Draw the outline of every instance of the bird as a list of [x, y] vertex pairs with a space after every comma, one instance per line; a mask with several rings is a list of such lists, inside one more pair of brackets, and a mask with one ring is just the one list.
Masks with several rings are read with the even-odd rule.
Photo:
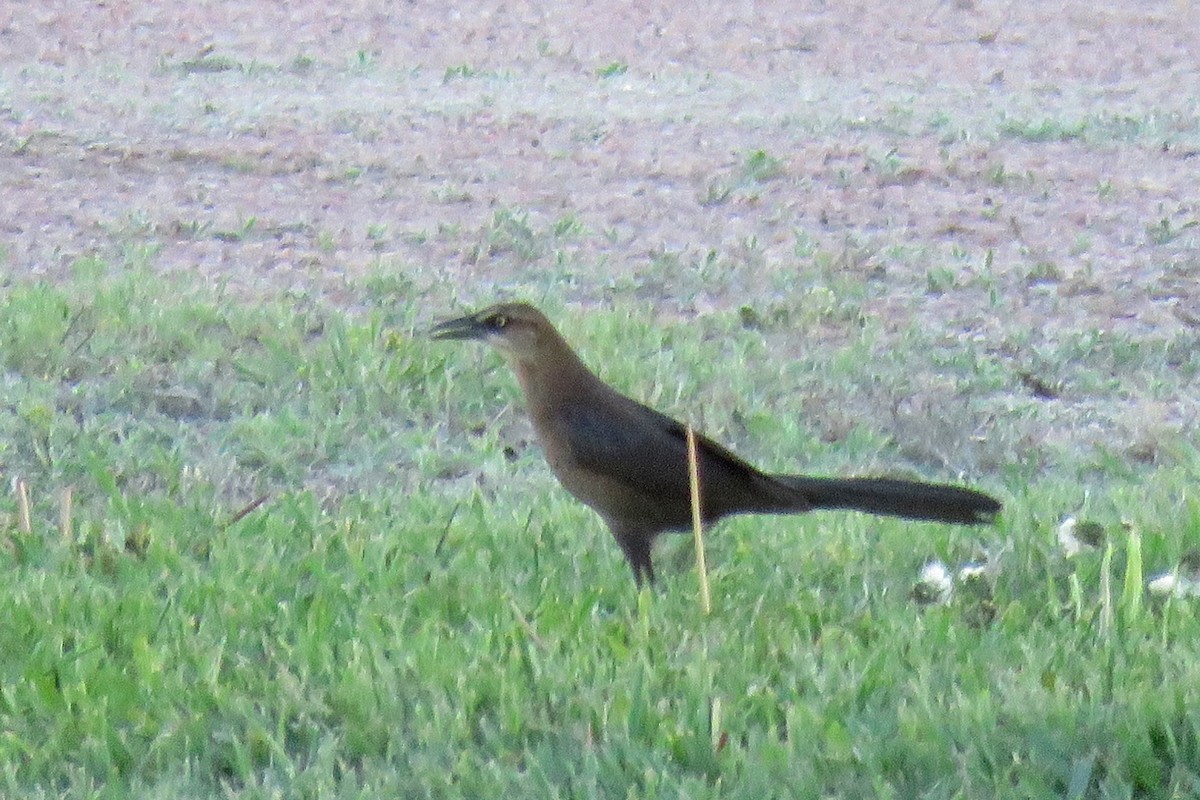
[[[524, 395], [527, 412], [548, 465], [565, 490], [599, 514], [620, 547], [639, 588], [656, 580], [651, 547], [661, 532], [690, 530], [692, 514], [685, 425], [615, 390], [588, 368], [542, 311], [525, 302], [504, 302], [435, 325], [428, 333], [433, 340], [480, 340], [494, 347], [512, 367]], [[756, 468], [716, 441], [696, 432], [701, 517], [705, 526], [734, 514], [796, 514], [821, 509], [842, 509], [909, 519], [975, 525], [991, 521], [1001, 511], [1002, 502], [976, 489], [890, 477], [821, 477], [769, 473]]]

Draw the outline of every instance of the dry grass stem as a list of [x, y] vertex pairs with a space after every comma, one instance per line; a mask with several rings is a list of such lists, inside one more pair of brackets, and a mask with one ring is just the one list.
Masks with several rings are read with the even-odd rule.
[[706, 615], [711, 614], [711, 598], [707, 572], [703, 535], [703, 523], [701, 511], [701, 504], [697, 450], [694, 430], [688, 424], [686, 431], [691, 506], [697, 565], [700, 583], [702, 607]]

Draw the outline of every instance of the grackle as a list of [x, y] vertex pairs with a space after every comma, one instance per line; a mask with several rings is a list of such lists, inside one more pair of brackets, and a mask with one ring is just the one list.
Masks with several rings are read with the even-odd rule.
[[[690, 529], [692, 518], [684, 425], [614, 390], [589, 370], [545, 316], [530, 304], [504, 303], [435, 326], [430, 333], [434, 339], [477, 339], [495, 346], [513, 368], [525, 396], [527, 409], [549, 466], [565, 489], [600, 515], [622, 549], [639, 586], [656, 578], [651, 556], [653, 540], [662, 532]], [[762, 472], [713, 440], [696, 434], [702, 517], [706, 524], [736, 513], [799, 514], [818, 509], [846, 509], [875, 514], [959, 524], [988, 522], [1001, 508], [1001, 502], [977, 490], [949, 485], [879, 477], [826, 478]]]

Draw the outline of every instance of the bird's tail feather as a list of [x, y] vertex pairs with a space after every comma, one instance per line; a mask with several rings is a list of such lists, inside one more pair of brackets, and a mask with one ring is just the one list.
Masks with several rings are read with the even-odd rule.
[[846, 509], [899, 517], [962, 524], [975, 524], [989, 521], [1001, 510], [1001, 503], [988, 495], [975, 490], [942, 484], [934, 484], [910, 480], [883, 478], [819, 478], [789, 475], [773, 475], [774, 479], [802, 495], [813, 509]]

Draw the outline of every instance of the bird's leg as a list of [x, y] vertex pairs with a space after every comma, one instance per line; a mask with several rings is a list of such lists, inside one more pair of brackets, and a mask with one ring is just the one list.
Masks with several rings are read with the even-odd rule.
[[633, 572], [636, 583], [639, 588], [646, 584], [653, 585], [656, 577], [651, 558], [651, 544], [652, 538], [641, 531], [633, 532], [618, 529], [614, 527], [613, 533], [625, 556]]

